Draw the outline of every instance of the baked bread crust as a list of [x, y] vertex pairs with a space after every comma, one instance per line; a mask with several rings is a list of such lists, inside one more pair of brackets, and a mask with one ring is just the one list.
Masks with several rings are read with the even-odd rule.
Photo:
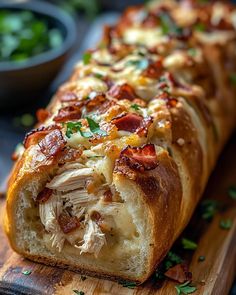
[[[95, 50], [87, 52], [82, 63], [78, 63], [70, 80], [61, 87], [46, 110], [40, 111], [38, 129], [27, 136], [23, 153], [17, 161], [9, 179], [5, 223], [5, 229], [11, 245], [16, 252], [34, 261], [66, 268], [90, 275], [117, 280], [122, 279], [142, 283], [150, 276], [163, 259], [176, 239], [187, 224], [201, 196], [219, 154], [235, 126], [235, 114], [236, 110], [235, 87], [230, 81], [236, 69], [234, 46], [235, 46], [235, 26], [231, 20], [236, 13], [230, 5], [216, 3], [207, 5], [208, 20], [204, 25], [204, 33], [196, 30], [197, 25], [202, 24], [201, 13], [205, 7], [192, 3], [194, 1], [183, 1], [179, 4], [173, 1], [158, 1], [147, 8], [139, 7], [129, 8], [123, 15], [115, 27], [105, 29], [103, 41]], [[53, 195], [63, 195], [66, 191], [73, 192], [75, 188], [59, 189], [60, 185], [72, 185], [58, 182], [66, 172], [90, 167], [102, 175], [102, 179], [94, 179], [93, 187], [101, 184], [112, 191], [112, 200], [108, 201], [100, 200], [80, 216], [69, 211], [70, 221], [61, 225], [57, 216], [57, 221], [60, 226], [59, 233], [64, 230], [62, 245], [59, 245], [60, 251], [46, 246], [45, 237], [52, 230], [42, 220], [40, 210], [49, 200], [37, 200], [46, 185]], [[105, 241], [98, 253], [73, 242], [73, 253], [68, 249], [72, 247], [66, 239], [67, 232], [86, 226], [96, 208], [100, 208], [99, 219], [94, 221]], [[116, 234], [107, 233], [100, 215], [109, 202], [126, 208], [125, 214], [131, 218], [136, 237], [125, 237], [115, 228]], [[107, 235], [116, 236], [124, 243], [131, 240], [132, 247], [124, 246], [124, 254], [118, 254], [114, 261], [108, 260], [105, 248], [116, 253]], [[130, 263], [128, 267], [118, 265], [118, 260], [122, 261], [131, 256], [136, 253], [140, 264]], [[79, 162], [81, 168], [62, 170], [64, 166]], [[218, 23], [214, 18], [216, 11], [224, 11]], [[35, 239], [35, 243], [24, 237], [30, 232]], [[182, 19], [187, 12], [193, 15], [188, 19]], [[168, 29], [163, 19], [163, 15], [168, 18]], [[81, 249], [82, 255], [75, 251], [76, 247]], [[79, 224], [73, 223], [71, 218], [76, 218]], [[87, 191], [92, 190], [84, 181]], [[94, 187], [91, 194], [98, 195]], [[148, 33], [154, 38], [148, 39]], [[136, 245], [139, 249], [131, 250]], [[139, 270], [132, 272], [132, 267]], [[160, 28], [166, 32], [160, 33]]]

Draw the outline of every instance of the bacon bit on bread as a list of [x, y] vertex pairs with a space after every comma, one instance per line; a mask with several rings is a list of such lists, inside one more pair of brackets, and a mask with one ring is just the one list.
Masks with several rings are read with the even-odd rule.
[[165, 276], [171, 279], [180, 282], [178, 283], [183, 283], [192, 279], [192, 273], [188, 271], [188, 268], [186, 264], [178, 264], [170, 268], [165, 272]]
[[161, 60], [160, 60], [153, 62], [149, 63], [148, 67], [143, 71], [142, 75], [152, 79], [159, 79], [161, 76], [163, 72], [163, 69]]
[[165, 92], [163, 93], [159, 96], [157, 97], [160, 99], [164, 100], [166, 102], [166, 106], [169, 108], [173, 108], [176, 107], [176, 106], [178, 102], [179, 101], [175, 98], [170, 96], [168, 93]]
[[129, 113], [127, 114], [123, 114], [113, 119], [112, 122], [118, 129], [119, 130], [127, 131], [133, 133], [135, 132], [141, 136], [146, 136], [148, 131], [148, 128], [152, 122], [152, 118], [150, 117], [144, 118], [140, 115], [133, 113]]
[[54, 191], [48, 188], [46, 186], [37, 196], [35, 200], [37, 201], [35, 202], [41, 203], [41, 204], [46, 202], [47, 201], [48, 201], [51, 196], [53, 192]]
[[131, 147], [129, 146], [122, 150], [120, 156], [121, 160], [126, 163], [129, 167], [135, 170], [142, 172], [149, 170], [155, 169], [158, 165], [158, 161], [155, 149], [155, 146], [152, 144], [147, 144], [140, 147]]
[[121, 85], [113, 85], [109, 91], [108, 90], [108, 95], [115, 98], [119, 100], [124, 99], [130, 100], [131, 101], [135, 99], [135, 98], [139, 98], [137, 94], [136, 94], [134, 90], [129, 84], [125, 83]]
[[80, 107], [79, 107], [75, 105], [69, 105], [71, 106], [64, 107], [60, 109], [59, 108], [58, 114], [52, 119], [56, 122], [60, 123], [68, 121], [77, 120], [81, 118], [81, 111]]
[[62, 102], [70, 102], [75, 101], [79, 98], [77, 96], [74, 92], [68, 91], [59, 91], [57, 95], [58, 99]]
[[55, 125], [50, 125], [46, 127], [41, 127], [34, 129], [26, 134], [23, 144], [25, 148], [27, 148], [32, 145], [36, 144], [45, 137], [48, 133], [52, 131], [52, 130], [59, 129], [59, 126]]
[[38, 144], [42, 153], [48, 158], [57, 156], [60, 152], [62, 152], [65, 147], [66, 143], [60, 130], [59, 129], [55, 129], [45, 136]]
[[69, 213], [65, 212], [62, 212], [58, 217], [58, 222], [60, 227], [64, 234], [67, 234], [71, 232], [80, 227], [80, 223], [77, 217], [75, 216], [70, 216]]
[[103, 104], [103, 103], [107, 101], [105, 94], [97, 94], [96, 96], [90, 99], [85, 102], [87, 112], [90, 112], [100, 108]]
[[41, 108], [37, 110], [36, 115], [37, 119], [39, 123], [44, 123], [49, 116], [50, 114], [48, 111], [48, 110]]
[[112, 197], [113, 197], [112, 193], [110, 189], [108, 189], [108, 190], [104, 192], [103, 197], [103, 201], [106, 202], [112, 202]]
[[134, 133], [137, 129], [141, 127], [143, 119], [144, 118], [140, 115], [138, 115], [133, 113], [130, 113], [126, 114], [122, 114], [113, 119], [112, 122], [117, 128], [120, 132], [120, 130], [131, 132]]

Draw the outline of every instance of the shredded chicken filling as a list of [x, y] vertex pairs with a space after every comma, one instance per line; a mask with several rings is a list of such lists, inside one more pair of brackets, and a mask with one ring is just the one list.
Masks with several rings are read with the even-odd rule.
[[[50, 247], [57, 248], [60, 253], [67, 242], [75, 248], [80, 250], [80, 254], [87, 253], [92, 254], [97, 257], [102, 249], [114, 235], [122, 233], [125, 239], [136, 236], [136, 229], [128, 213], [124, 203], [112, 186], [109, 187], [104, 178], [99, 175], [95, 169], [86, 167], [81, 164], [71, 164], [66, 167], [62, 167], [57, 174], [45, 187], [53, 190], [53, 193], [49, 200], [43, 203], [39, 204], [39, 213], [41, 221], [49, 237], [49, 241]], [[130, 227], [124, 226], [124, 230], [122, 225], [127, 224], [121, 220], [127, 220]], [[94, 187], [94, 192], [88, 192], [92, 183]]]

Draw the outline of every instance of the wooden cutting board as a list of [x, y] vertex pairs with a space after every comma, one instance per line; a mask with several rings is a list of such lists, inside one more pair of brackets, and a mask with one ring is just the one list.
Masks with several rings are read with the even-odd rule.
[[[220, 295], [228, 294], [236, 274], [236, 200], [232, 200], [227, 193], [229, 186], [236, 185], [236, 137], [235, 135], [226, 148], [209, 182], [204, 198], [211, 198], [219, 200], [223, 209], [217, 214], [211, 222], [207, 222], [201, 218], [198, 207], [189, 225], [183, 234], [184, 237], [190, 238], [197, 242], [198, 246], [196, 251], [185, 250], [184, 255], [190, 264], [190, 270], [193, 275], [193, 284], [197, 287], [197, 291], [192, 294], [196, 295], [205, 294]], [[161, 287], [153, 277], [141, 286], [131, 289], [126, 288], [117, 283], [88, 277], [84, 281], [80, 274], [62, 269], [50, 267], [36, 263], [31, 262], [21, 257], [15, 253], [9, 248], [8, 243], [1, 228], [0, 233], [0, 294], [23, 295], [23, 294], [34, 295], [42, 294], [69, 295], [77, 294], [72, 290], [83, 291], [85, 295], [90, 295], [111, 294], [120, 295], [124, 294], [149, 295], [155, 294], [162, 295], [169, 295], [176, 294], [175, 287], [176, 283], [171, 281], [165, 281]], [[225, 230], [219, 227], [220, 220], [229, 218], [233, 220], [232, 226], [229, 230]], [[0, 204], [0, 219], [3, 215], [5, 199], [1, 197]], [[200, 255], [205, 255], [205, 261], [199, 263], [198, 259]], [[22, 274], [22, 271], [31, 271], [29, 275]], [[176, 241], [177, 247], [181, 252], [181, 247]]]

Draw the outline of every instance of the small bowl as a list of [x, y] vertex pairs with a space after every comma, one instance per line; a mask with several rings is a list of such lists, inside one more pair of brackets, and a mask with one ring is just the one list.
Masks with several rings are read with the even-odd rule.
[[64, 39], [63, 43], [58, 48], [54, 48], [39, 54], [26, 60], [25, 62], [17, 63], [10, 61], [4, 62], [0, 62], [0, 108], [18, 106], [31, 102], [46, 90], [56, 76], [63, 65], [75, 42], [76, 36], [76, 26], [72, 17], [56, 6], [42, 1], [17, 1], [0, 3], [0, 9], [12, 10], [13, 11], [27, 10], [47, 20], [50, 25], [60, 30]]

